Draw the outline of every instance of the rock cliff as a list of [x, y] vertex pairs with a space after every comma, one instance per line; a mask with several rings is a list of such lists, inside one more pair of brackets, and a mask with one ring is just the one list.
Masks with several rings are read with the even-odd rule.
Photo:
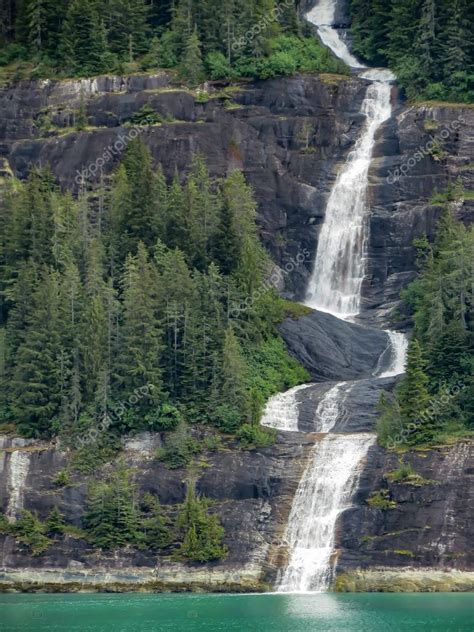
[[[367, 84], [353, 77], [306, 76], [243, 84], [234, 89], [210, 85], [208, 94], [196, 94], [175, 85], [166, 74], [153, 76], [101, 77], [92, 80], [24, 83], [0, 90], [0, 163], [2, 179], [14, 175], [24, 179], [34, 164], [49, 164], [63, 187], [97, 186], [101, 178], [108, 178], [132, 132], [141, 135], [169, 178], [178, 169], [185, 172], [195, 151], [203, 152], [212, 176], [220, 176], [233, 168], [242, 168], [257, 193], [262, 240], [284, 273], [284, 293], [291, 298], [303, 298], [328, 194], [339, 165], [350, 150], [363, 122], [359, 110]], [[144, 554], [124, 551], [114, 555], [100, 554], [72, 536], [48, 550], [43, 557], [33, 558], [9, 536], [0, 541], [0, 583], [21, 587], [62, 582], [75, 589], [84, 586], [179, 588], [261, 589], [273, 578], [281, 562], [273, 549], [280, 540], [313, 437], [288, 434], [270, 449], [246, 452], [236, 448], [206, 455], [208, 465], [199, 472], [198, 489], [214, 500], [226, 529], [229, 557], [225, 562], [201, 568], [162, 563]], [[398, 586], [398, 569], [418, 569], [409, 587], [428, 589], [451, 586], [446, 574], [432, 582], [427, 571], [474, 571], [468, 545], [473, 531], [467, 516], [472, 512], [472, 444], [463, 443], [425, 452], [410, 452], [401, 457], [374, 446], [369, 454], [354, 507], [340, 520], [338, 546], [341, 590]], [[380, 132], [370, 176], [370, 237], [368, 247], [368, 273], [363, 290], [367, 321], [388, 322], [399, 308], [398, 293], [414, 276], [416, 268], [413, 239], [427, 233], [432, 238], [442, 207], [431, 200], [457, 178], [472, 192], [473, 181], [474, 108], [451, 106], [404, 106], [393, 92], [396, 115]], [[374, 429], [379, 391], [370, 378], [383, 362], [387, 346], [386, 334], [355, 325], [341, 326], [325, 315], [315, 314], [283, 325], [281, 330], [293, 354], [306, 364], [317, 382], [361, 379], [346, 400], [347, 413], [336, 430], [356, 432]], [[43, 518], [56, 503], [72, 524], [80, 525], [87, 485], [79, 476], [68, 487], [59, 490], [52, 482], [69, 457], [59, 446], [3, 437], [0, 443], [0, 509], [12, 518], [23, 508], [37, 510]], [[159, 438], [146, 436], [126, 443], [126, 459], [138, 468], [140, 487], [157, 493], [164, 505], [182, 501], [184, 471], [169, 472], [152, 455]], [[317, 432], [313, 413], [329, 383], [302, 390], [300, 428]], [[399, 459], [411, 465], [417, 477], [397, 483], [389, 474], [400, 467]], [[472, 222], [474, 203], [469, 195], [456, 206], [461, 218]], [[146, 105], [157, 114], [151, 126], [133, 127]], [[76, 132], [74, 124], [81, 106], [87, 111], [88, 127]], [[381, 492], [390, 504], [384, 508], [367, 502]], [[457, 586], [465, 589], [473, 579], [463, 578]], [[394, 382], [389, 377], [384, 387], [391, 388]], [[407, 325], [402, 313], [399, 326]]]

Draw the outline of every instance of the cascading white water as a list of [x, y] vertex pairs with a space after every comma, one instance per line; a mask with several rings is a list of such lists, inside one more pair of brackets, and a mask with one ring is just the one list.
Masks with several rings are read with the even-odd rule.
[[286, 540], [290, 553], [290, 559], [278, 587], [278, 592], [321, 592], [327, 590], [332, 580], [335, 564], [333, 557], [335, 538], [335, 528], [338, 517], [349, 505], [358, 480], [361, 465], [371, 445], [375, 443], [375, 436], [370, 434], [346, 435], [328, 435], [320, 443], [316, 445], [310, 458], [310, 463], [300, 483], [293, 503], [286, 534]]
[[409, 344], [407, 336], [403, 333], [391, 331], [386, 331], [389, 337], [391, 358], [389, 367], [386, 371], [379, 375], [380, 378], [394, 377], [402, 374], [405, 372], [408, 347]]
[[24, 451], [16, 450], [11, 452], [8, 462], [7, 488], [9, 495], [6, 512], [6, 517], [11, 521], [17, 519], [23, 508], [24, 492], [24, 488], [29, 469], [30, 461], [30, 453]]
[[[396, 80], [392, 72], [381, 69], [367, 69], [359, 75], [370, 82], [361, 110], [367, 119], [361, 135], [338, 176], [327, 203], [324, 223], [321, 230], [315, 264], [308, 288], [306, 303], [311, 307], [346, 320], [360, 313], [361, 288], [365, 272], [364, 257], [368, 231], [367, 212], [367, 192], [369, 171], [377, 130], [392, 115], [390, 82]], [[358, 481], [361, 465], [377, 436], [370, 434], [349, 435], [328, 434], [314, 447], [293, 502], [285, 537], [290, 556], [289, 562], [280, 579], [278, 586], [278, 592], [321, 592], [327, 590], [333, 578], [336, 562], [334, 551], [336, 524], [341, 513], [349, 506]], [[317, 26], [320, 38], [337, 56], [354, 69], [366, 69], [351, 54], [334, 26], [336, 0], [320, 0], [317, 6], [307, 14], [307, 19]], [[267, 407], [263, 424], [285, 430], [298, 430], [298, 409], [294, 390], [272, 399]], [[316, 420], [322, 433], [331, 433], [340, 417], [343, 403], [348, 391], [346, 383], [340, 383], [330, 389], [321, 401], [316, 411]], [[407, 345], [407, 338], [402, 334], [387, 331], [390, 341], [390, 368], [378, 377], [395, 376], [404, 372]]]
[[391, 117], [391, 88], [389, 83], [375, 82], [368, 86], [367, 94], [362, 106], [362, 111], [366, 116], [366, 124], [360, 137], [339, 174], [332, 190], [327, 204], [324, 222], [320, 233], [315, 264], [309, 284], [306, 301], [310, 307], [345, 318], [357, 315], [360, 310], [360, 292], [365, 272], [364, 252], [367, 236], [367, 197], [368, 177], [376, 133], [384, 121]]
[[283, 431], [298, 431], [298, 403], [296, 397], [297, 393], [307, 388], [310, 385], [301, 385], [283, 393], [278, 394], [271, 398], [267, 404], [261, 420], [261, 425]]
[[335, 55], [350, 67], [356, 69], [367, 68], [357, 60], [350, 52], [346, 44], [340, 36], [337, 30], [332, 27], [334, 23], [336, 6], [334, 0], [320, 0], [316, 6], [306, 15], [306, 19], [317, 27], [319, 36], [323, 44], [332, 50]]
[[319, 404], [316, 411], [316, 422], [318, 426], [318, 431], [322, 433], [329, 433], [335, 426], [340, 416], [343, 398], [343, 388], [346, 383], [340, 383], [330, 389], [325, 395]]

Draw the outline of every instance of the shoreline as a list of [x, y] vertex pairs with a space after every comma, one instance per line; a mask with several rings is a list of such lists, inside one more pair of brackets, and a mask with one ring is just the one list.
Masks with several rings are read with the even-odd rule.
[[[124, 569], [112, 572], [105, 569], [95, 571], [61, 571], [57, 569], [45, 569], [38, 571], [31, 569], [0, 569], [0, 594], [17, 593], [159, 593], [168, 593], [261, 594], [274, 593], [270, 583], [266, 582], [260, 569], [252, 568], [242, 570], [232, 569], [227, 571], [198, 569], [188, 569], [183, 576], [182, 569], [174, 568], [165, 569]], [[337, 576], [330, 593], [413, 593], [474, 592], [474, 572], [470, 571], [407, 568], [378, 568], [343, 572]]]

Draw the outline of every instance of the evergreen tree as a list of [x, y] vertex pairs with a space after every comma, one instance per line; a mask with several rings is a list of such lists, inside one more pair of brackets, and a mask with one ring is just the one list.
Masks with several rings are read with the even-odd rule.
[[206, 562], [223, 558], [227, 552], [227, 547], [222, 544], [224, 530], [215, 514], [208, 513], [208, 504], [206, 500], [196, 496], [193, 486], [189, 485], [185, 501], [177, 519], [177, 526], [183, 537], [183, 541], [178, 550], [177, 558], [193, 561]]
[[46, 535], [54, 537], [60, 535], [64, 532], [65, 523], [64, 516], [60, 511], [57, 506], [54, 506], [48, 516], [45, 524], [46, 530]]
[[169, 527], [169, 521], [164, 515], [159, 501], [157, 497], [147, 493], [144, 498], [144, 503], [147, 511], [147, 515], [142, 521], [142, 527], [144, 531], [144, 543], [147, 548], [151, 550], [158, 550], [166, 547], [171, 544], [173, 537]]
[[95, 546], [106, 549], [113, 549], [123, 547], [129, 544], [136, 544], [141, 541], [140, 532], [140, 518], [136, 501], [137, 492], [135, 484], [132, 482], [130, 473], [123, 463], [119, 463], [115, 471], [104, 481], [96, 481], [90, 484], [87, 502], [87, 508], [83, 523], [86, 530]]
[[162, 390], [162, 371], [161, 367], [163, 347], [162, 324], [158, 316], [157, 272], [155, 266], [149, 259], [145, 246], [139, 243], [136, 257], [129, 255], [126, 261], [122, 282], [123, 296], [123, 314], [122, 341], [123, 349], [117, 369], [120, 385], [126, 394], [131, 394], [135, 389], [152, 385], [149, 398], [153, 402], [158, 401]]
[[59, 412], [63, 393], [67, 386], [70, 366], [70, 355], [64, 347], [62, 338], [65, 328], [65, 317], [64, 306], [60, 301], [59, 279], [57, 273], [43, 269], [38, 286], [33, 295], [31, 312], [26, 316], [26, 329], [24, 338], [17, 351], [10, 389], [11, 393], [11, 406], [20, 430], [25, 436], [40, 437], [50, 435], [53, 421]]
[[196, 27], [187, 40], [181, 68], [181, 72], [185, 80], [192, 86], [196, 86], [204, 80], [205, 76], [204, 67], [202, 59], [201, 44], [198, 35]]

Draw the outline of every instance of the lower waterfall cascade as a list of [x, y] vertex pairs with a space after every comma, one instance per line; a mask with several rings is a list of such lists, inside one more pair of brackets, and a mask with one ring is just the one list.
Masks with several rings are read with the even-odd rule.
[[[377, 131], [392, 115], [392, 82], [396, 79], [391, 71], [383, 69], [369, 69], [353, 57], [334, 24], [337, 0], [319, 0], [318, 4], [305, 17], [316, 26], [320, 39], [337, 56], [369, 83], [361, 111], [366, 120], [360, 136], [339, 172], [327, 202], [324, 222], [321, 229], [315, 261], [307, 292], [306, 305], [344, 320], [351, 320], [361, 312], [361, 291], [366, 269], [366, 251], [369, 232], [367, 194], [369, 173]], [[344, 401], [354, 384], [342, 382], [330, 387], [315, 410], [315, 423], [321, 436], [313, 447], [293, 501], [283, 543], [288, 552], [288, 565], [280, 571], [276, 588], [278, 592], [325, 592], [331, 587], [336, 568], [336, 529], [338, 518], [351, 504], [365, 458], [376, 441], [374, 433], [338, 434], [333, 432], [344, 411]], [[312, 385], [307, 384], [273, 397], [268, 403], [261, 424], [284, 431], [298, 431], [299, 406], [297, 394]], [[387, 330], [388, 346], [378, 362], [388, 368], [376, 368], [374, 379], [395, 377], [404, 373], [408, 343], [406, 335]]]

